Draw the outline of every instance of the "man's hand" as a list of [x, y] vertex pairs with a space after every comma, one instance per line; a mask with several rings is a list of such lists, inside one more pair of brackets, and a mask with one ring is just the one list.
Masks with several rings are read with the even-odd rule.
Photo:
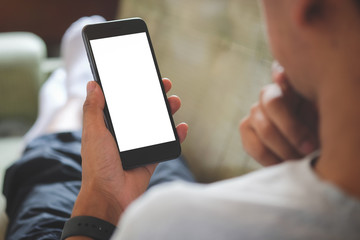
[[[72, 216], [86, 215], [100, 218], [116, 224], [121, 214], [127, 206], [147, 189], [150, 179], [155, 169], [156, 164], [141, 167], [127, 171], [123, 170], [118, 150], [113, 137], [106, 127], [103, 118], [103, 111], [105, 102], [103, 94], [100, 88], [96, 82], [89, 82], [87, 89], [88, 95], [83, 107], [84, 113], [81, 156], [82, 154], [82, 186], [73, 210]], [[168, 98], [173, 115], [179, 109], [181, 104], [180, 99], [176, 96], [172, 96]], [[188, 128], [187, 124], [183, 123], [177, 126], [177, 130], [181, 143], [185, 139]], [[167, 93], [171, 87], [171, 82], [167, 79], [162, 79]]]
[[319, 147], [319, 143], [317, 131], [317, 111], [313, 104], [303, 98], [292, 88], [287, 79], [282, 67], [275, 63], [273, 69], [273, 76], [274, 83], [268, 85], [261, 91], [259, 102], [252, 107], [249, 115], [243, 119], [240, 125], [240, 131], [244, 148], [247, 152], [250, 155], [262, 165], [267, 166], [279, 163], [287, 160], [300, 158], [310, 153]]

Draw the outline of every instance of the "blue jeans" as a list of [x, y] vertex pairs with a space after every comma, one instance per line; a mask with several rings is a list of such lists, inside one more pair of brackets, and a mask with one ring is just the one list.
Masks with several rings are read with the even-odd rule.
[[[7, 169], [4, 184], [4, 194], [7, 200], [6, 212], [9, 218], [9, 223], [6, 235], [6, 239], [59, 239], [65, 222], [70, 217], [72, 209], [81, 185], [81, 158], [80, 154], [81, 142], [81, 132], [68, 132], [42, 136], [36, 139], [28, 145], [22, 157], [10, 167]], [[165, 162], [159, 164], [150, 182], [149, 187], [166, 182], [181, 180], [194, 182], [193, 176], [189, 170], [186, 163], [182, 157], [174, 160]]]

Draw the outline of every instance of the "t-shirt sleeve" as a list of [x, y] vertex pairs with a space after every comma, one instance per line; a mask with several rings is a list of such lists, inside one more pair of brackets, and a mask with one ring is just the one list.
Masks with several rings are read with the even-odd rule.
[[319, 180], [310, 167], [309, 161], [287, 163], [262, 170], [246, 176], [208, 185], [180, 183], [172, 183], [152, 188], [130, 206], [125, 212], [112, 239], [117, 240], [147, 240], [220, 239], [235, 240], [240, 239], [266, 239], [270, 240], [291, 239], [359, 239], [359, 218], [360, 206], [358, 201], [354, 201], [333, 186]]
[[188, 194], [185, 187], [181, 184], [177, 183], [178, 184], [165, 184], [166, 186], [155, 187], [146, 193], [128, 208], [122, 217], [118, 225], [118, 229], [113, 236], [112, 240], [129, 239], [168, 239], [170, 235], [174, 233], [178, 225], [189, 217], [185, 214], [184, 207], [184, 202], [179, 199], [184, 199], [184, 195]]

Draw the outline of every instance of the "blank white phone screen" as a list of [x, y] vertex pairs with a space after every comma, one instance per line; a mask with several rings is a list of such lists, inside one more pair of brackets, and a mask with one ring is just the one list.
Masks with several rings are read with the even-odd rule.
[[114, 131], [117, 139], [119, 148], [121, 152], [158, 144], [174, 141], [175, 137], [164, 99], [151, 51], [147, 38], [146, 32], [91, 40], [90, 43], [94, 56], [107, 104]]

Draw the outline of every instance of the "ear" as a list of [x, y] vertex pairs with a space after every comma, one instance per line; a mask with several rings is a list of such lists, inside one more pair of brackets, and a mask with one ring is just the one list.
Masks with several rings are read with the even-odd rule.
[[301, 27], [306, 26], [310, 24], [312, 24], [318, 20], [322, 17], [324, 11], [324, 7], [323, 0], [296, 0], [298, 1], [294, 1], [293, 12], [293, 18], [296, 24]]

